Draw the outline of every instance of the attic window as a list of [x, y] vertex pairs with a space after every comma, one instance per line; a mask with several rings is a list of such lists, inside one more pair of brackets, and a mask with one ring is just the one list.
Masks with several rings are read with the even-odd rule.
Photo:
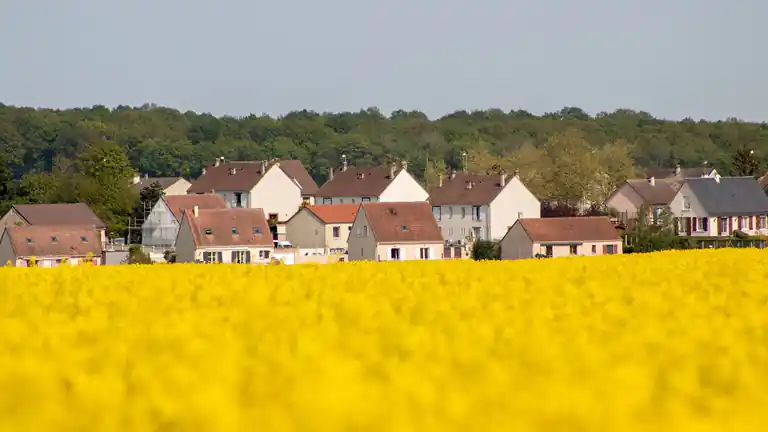
[[81, 236], [81, 241], [83, 242], [87, 242], [87, 240], [86, 236]]
[[26, 242], [29, 244], [32, 244], [33, 242], [34, 241], [30, 238], [26, 238]]
[[58, 241], [56, 236], [52, 236], [51, 239], [51, 240], [53, 243], [57, 243], [57, 241]]
[[206, 235], [212, 235], [212, 229], [210, 228], [205, 228], [204, 232], [205, 232]]
[[254, 227], [253, 229], [253, 233], [256, 234], [261, 234], [261, 229], [258, 227]]

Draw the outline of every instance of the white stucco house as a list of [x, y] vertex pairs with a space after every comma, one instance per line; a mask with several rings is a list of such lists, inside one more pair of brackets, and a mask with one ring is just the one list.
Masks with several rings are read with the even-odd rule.
[[388, 167], [377, 167], [365, 168], [349, 167], [345, 161], [341, 167], [330, 171], [329, 178], [318, 190], [316, 194], [316, 204], [354, 204], [378, 202], [413, 202], [426, 201], [428, 197], [427, 191], [407, 172], [407, 163], [403, 162], [399, 170], [394, 163]]

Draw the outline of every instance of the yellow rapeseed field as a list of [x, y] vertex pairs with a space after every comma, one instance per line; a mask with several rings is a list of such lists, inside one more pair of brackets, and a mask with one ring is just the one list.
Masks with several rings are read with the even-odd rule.
[[768, 250], [719, 250], [510, 262], [351, 263], [320, 266], [171, 265], [40, 269], [0, 268], [0, 431], [648, 431], [757, 431], [768, 419]]

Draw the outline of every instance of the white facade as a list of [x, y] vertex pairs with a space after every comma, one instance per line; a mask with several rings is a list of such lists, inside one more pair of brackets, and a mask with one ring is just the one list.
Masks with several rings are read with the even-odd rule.
[[346, 196], [318, 197], [315, 204], [352, 204], [382, 202], [411, 202], [426, 201], [428, 198], [428, 193], [406, 170], [400, 170], [379, 196]]

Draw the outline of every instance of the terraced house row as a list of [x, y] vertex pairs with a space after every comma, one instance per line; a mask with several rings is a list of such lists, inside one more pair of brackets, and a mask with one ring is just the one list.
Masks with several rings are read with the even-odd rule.
[[[730, 236], [737, 230], [749, 236], [767, 234], [768, 200], [763, 188], [768, 178], [722, 177], [712, 168], [651, 170], [645, 179], [628, 179], [604, 202], [615, 217], [541, 218], [541, 203], [520, 180], [519, 173], [486, 176], [454, 171], [440, 177], [434, 186], [426, 189], [407, 171], [407, 162], [381, 167], [353, 167], [344, 162], [329, 172], [327, 181], [319, 187], [299, 160], [228, 161], [218, 158], [197, 179], [134, 177], [133, 184], [137, 191], [157, 183], [164, 194], [149, 210], [142, 227], [142, 249], [159, 263], [171, 255], [178, 262], [264, 264], [278, 260], [288, 264], [363, 260], [392, 261], [468, 258], [471, 247], [478, 239], [499, 242], [501, 259], [613, 254], [622, 253], [623, 245], [618, 225], [625, 228], [639, 216], [654, 224], [671, 213], [678, 235], [707, 237]], [[0, 259], [13, 265], [29, 265], [33, 256], [38, 265], [48, 267], [87, 260], [98, 265], [125, 262], [125, 250], [106, 240], [106, 227], [85, 204], [47, 204], [14, 206], [0, 221], [4, 229], [0, 244]]]

